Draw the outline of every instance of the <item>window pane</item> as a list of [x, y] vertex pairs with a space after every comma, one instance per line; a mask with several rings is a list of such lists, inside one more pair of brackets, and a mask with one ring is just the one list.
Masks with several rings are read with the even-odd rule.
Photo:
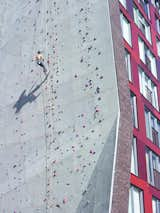
[[130, 23], [129, 22], [121, 12], [121, 17], [120, 15], [121, 19], [121, 22], [122, 34], [125, 40], [131, 45], [131, 34]]
[[140, 58], [145, 64], [145, 52], [144, 47], [144, 43], [139, 37], [138, 41], [139, 47], [139, 52]]
[[150, 14], [149, 7], [148, 0], [139, 0], [139, 1], [145, 12], [148, 17], [150, 18]]
[[160, 189], [160, 160], [159, 156], [152, 151], [153, 150], [148, 149], [146, 154], [146, 158], [147, 172], [148, 182], [154, 186], [158, 189]]
[[150, 154], [149, 150], [147, 150], [146, 154], [146, 158], [147, 172], [147, 178], [149, 183], [152, 183], [153, 182], [152, 175], [153, 177], [152, 171], [150, 158]]
[[158, 18], [156, 16], [156, 23], [157, 31], [160, 35], [160, 22]]
[[131, 196], [132, 198], [131, 192], [131, 188], [129, 191], [129, 202], [128, 209], [128, 213], [133, 213], [132, 208], [132, 203]]
[[133, 193], [133, 199], [134, 205], [134, 209], [136, 209], [136, 213], [141, 213], [140, 200], [140, 194], [138, 190], [134, 188]]
[[155, 77], [157, 77], [157, 73], [156, 60], [154, 56], [151, 52], [150, 50], [142, 39], [139, 36], [138, 40], [139, 50], [139, 54], [140, 58], [143, 62], [144, 63], [145, 63], [147, 67]]
[[150, 129], [151, 127], [150, 128], [150, 123], [149, 112], [145, 110], [145, 117], [146, 131], [147, 137], [151, 139]]
[[131, 95], [131, 101], [132, 115], [134, 126], [136, 128], [138, 128], [138, 123], [137, 112], [137, 108], [136, 97], [132, 92]]
[[130, 56], [129, 52], [125, 49], [125, 59], [126, 67], [128, 74], [128, 78], [130, 82], [132, 80], [131, 71], [131, 65]]
[[160, 147], [160, 121], [147, 109], [145, 109], [145, 116], [146, 130], [146, 134], [149, 139], [153, 141], [152, 142], [157, 146]]
[[158, 200], [158, 206], [157, 204], [158, 212], [159, 213], [160, 213], [160, 200]]
[[141, 190], [133, 186], [131, 186], [129, 194], [129, 202], [128, 209], [128, 213], [141, 213], [145, 212], [143, 210], [143, 195]]
[[145, 34], [148, 41], [151, 43], [151, 35], [150, 26], [148, 26], [150, 25], [146, 26], [145, 30]]
[[160, 55], [160, 41], [157, 37], [157, 51], [159, 57]]
[[152, 212], [155, 213], [160, 213], [160, 200], [154, 197], [152, 199]]
[[153, 213], [158, 213], [156, 210], [156, 200], [154, 199], [152, 199], [152, 209]]
[[119, 0], [122, 5], [126, 8], [126, 0]]
[[151, 39], [150, 26], [141, 13], [135, 5], [134, 4], [133, 12], [134, 16], [134, 20], [136, 24], [140, 29], [144, 35], [145, 35], [147, 40], [151, 43]]
[[139, 70], [139, 79], [140, 87], [140, 91], [149, 102], [151, 102], [154, 107], [158, 110], [158, 104], [157, 89], [156, 85], [151, 81], [151, 80], [140, 67]]
[[157, 77], [157, 72], [156, 63], [155, 56], [154, 58], [153, 54], [150, 54], [151, 67], [151, 71], [154, 76]]
[[136, 143], [136, 139], [134, 136], [132, 144], [131, 159], [131, 173], [134, 173], [132, 174], [138, 175], [138, 171], [137, 158], [137, 148]]

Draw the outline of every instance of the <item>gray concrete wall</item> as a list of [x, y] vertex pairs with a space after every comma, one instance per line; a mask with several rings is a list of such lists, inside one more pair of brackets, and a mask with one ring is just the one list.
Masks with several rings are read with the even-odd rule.
[[[119, 110], [116, 72], [113, 52], [108, 4], [107, 0], [57, 0], [53, 1], [47, 0], [22, 1], [14, 0], [1, 1], [0, 16], [0, 112], [0, 212], [7, 213], [15, 212], [30, 213], [58, 212], [69, 213], [99, 213], [108, 212], [116, 137], [116, 132], [119, 116]], [[42, 50], [45, 57], [45, 65], [50, 73], [46, 79], [40, 67], [32, 60], [38, 50]]]

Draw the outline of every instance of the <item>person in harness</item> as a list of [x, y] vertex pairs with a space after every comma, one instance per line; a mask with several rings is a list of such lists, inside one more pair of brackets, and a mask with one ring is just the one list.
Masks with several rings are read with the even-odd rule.
[[46, 76], [47, 74], [47, 70], [44, 64], [44, 58], [41, 52], [42, 51], [38, 51], [36, 57], [35, 56], [36, 62], [37, 64], [43, 68], [43, 71]]

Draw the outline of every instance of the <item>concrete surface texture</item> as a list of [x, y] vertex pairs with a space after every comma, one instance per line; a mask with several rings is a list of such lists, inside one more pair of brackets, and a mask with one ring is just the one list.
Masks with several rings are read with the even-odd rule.
[[[119, 110], [116, 74], [113, 53], [108, 5], [107, 0], [0, 0], [0, 131], [0, 212], [7, 213], [81, 213], [98, 213], [109, 212], [109, 207], [113, 166]], [[49, 73], [45, 76], [41, 67], [37, 65], [34, 59], [38, 50], [42, 51], [45, 59], [44, 63]]]

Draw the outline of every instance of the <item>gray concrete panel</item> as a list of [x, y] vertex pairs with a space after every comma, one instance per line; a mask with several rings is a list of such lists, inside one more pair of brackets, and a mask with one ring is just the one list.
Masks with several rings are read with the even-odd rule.
[[110, 162], [113, 162], [114, 156], [114, 152], [116, 133], [117, 122], [116, 120], [110, 132], [105, 144], [102, 152], [98, 160], [88, 185], [86, 189], [83, 193], [83, 196], [77, 211], [77, 213], [87, 213], [108, 212], [109, 206], [110, 196], [111, 190], [110, 186], [111, 186], [112, 173], [110, 172], [111, 173], [107, 172], [113, 170], [113, 164]]

